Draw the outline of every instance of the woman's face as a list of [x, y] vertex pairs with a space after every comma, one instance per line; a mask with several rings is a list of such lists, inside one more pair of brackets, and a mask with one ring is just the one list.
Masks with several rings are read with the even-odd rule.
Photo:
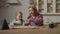
[[33, 8], [29, 8], [29, 14], [34, 14], [34, 12]]

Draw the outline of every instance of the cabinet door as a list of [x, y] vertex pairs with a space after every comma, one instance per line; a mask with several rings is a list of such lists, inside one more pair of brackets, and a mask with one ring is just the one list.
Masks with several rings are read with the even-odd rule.
[[60, 13], [60, 0], [56, 0], [56, 13]]

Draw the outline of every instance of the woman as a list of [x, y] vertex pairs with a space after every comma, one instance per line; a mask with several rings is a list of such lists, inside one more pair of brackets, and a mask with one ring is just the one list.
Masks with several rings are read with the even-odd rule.
[[22, 12], [17, 12], [15, 18], [15, 19], [10, 22], [9, 27], [12, 28], [15, 26], [21, 26], [19, 25], [24, 26], [24, 20], [22, 18]]
[[29, 15], [26, 21], [26, 24], [32, 26], [42, 26], [43, 24], [43, 16], [40, 14], [38, 12], [36, 8], [37, 7], [31, 6], [27, 9], [29, 9]]

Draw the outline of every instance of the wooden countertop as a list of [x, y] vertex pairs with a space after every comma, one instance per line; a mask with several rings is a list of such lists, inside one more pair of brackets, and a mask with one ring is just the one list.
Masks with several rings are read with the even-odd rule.
[[52, 28], [54, 29], [51, 29], [47, 26], [38, 26], [40, 27], [36, 26], [21, 26], [15, 27], [15, 29], [4, 30], [0, 30], [0, 34], [60, 34], [60, 25], [57, 25], [59, 26]]

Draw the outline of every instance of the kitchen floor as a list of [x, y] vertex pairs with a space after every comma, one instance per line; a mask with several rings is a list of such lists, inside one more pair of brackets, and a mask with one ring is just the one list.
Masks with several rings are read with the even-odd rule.
[[0, 34], [60, 34], [60, 25], [57, 25], [57, 27], [55, 27], [52, 29], [48, 28], [48, 26], [38, 28], [30, 29], [29, 28], [25, 29], [18, 29], [6, 30], [0, 30]]

